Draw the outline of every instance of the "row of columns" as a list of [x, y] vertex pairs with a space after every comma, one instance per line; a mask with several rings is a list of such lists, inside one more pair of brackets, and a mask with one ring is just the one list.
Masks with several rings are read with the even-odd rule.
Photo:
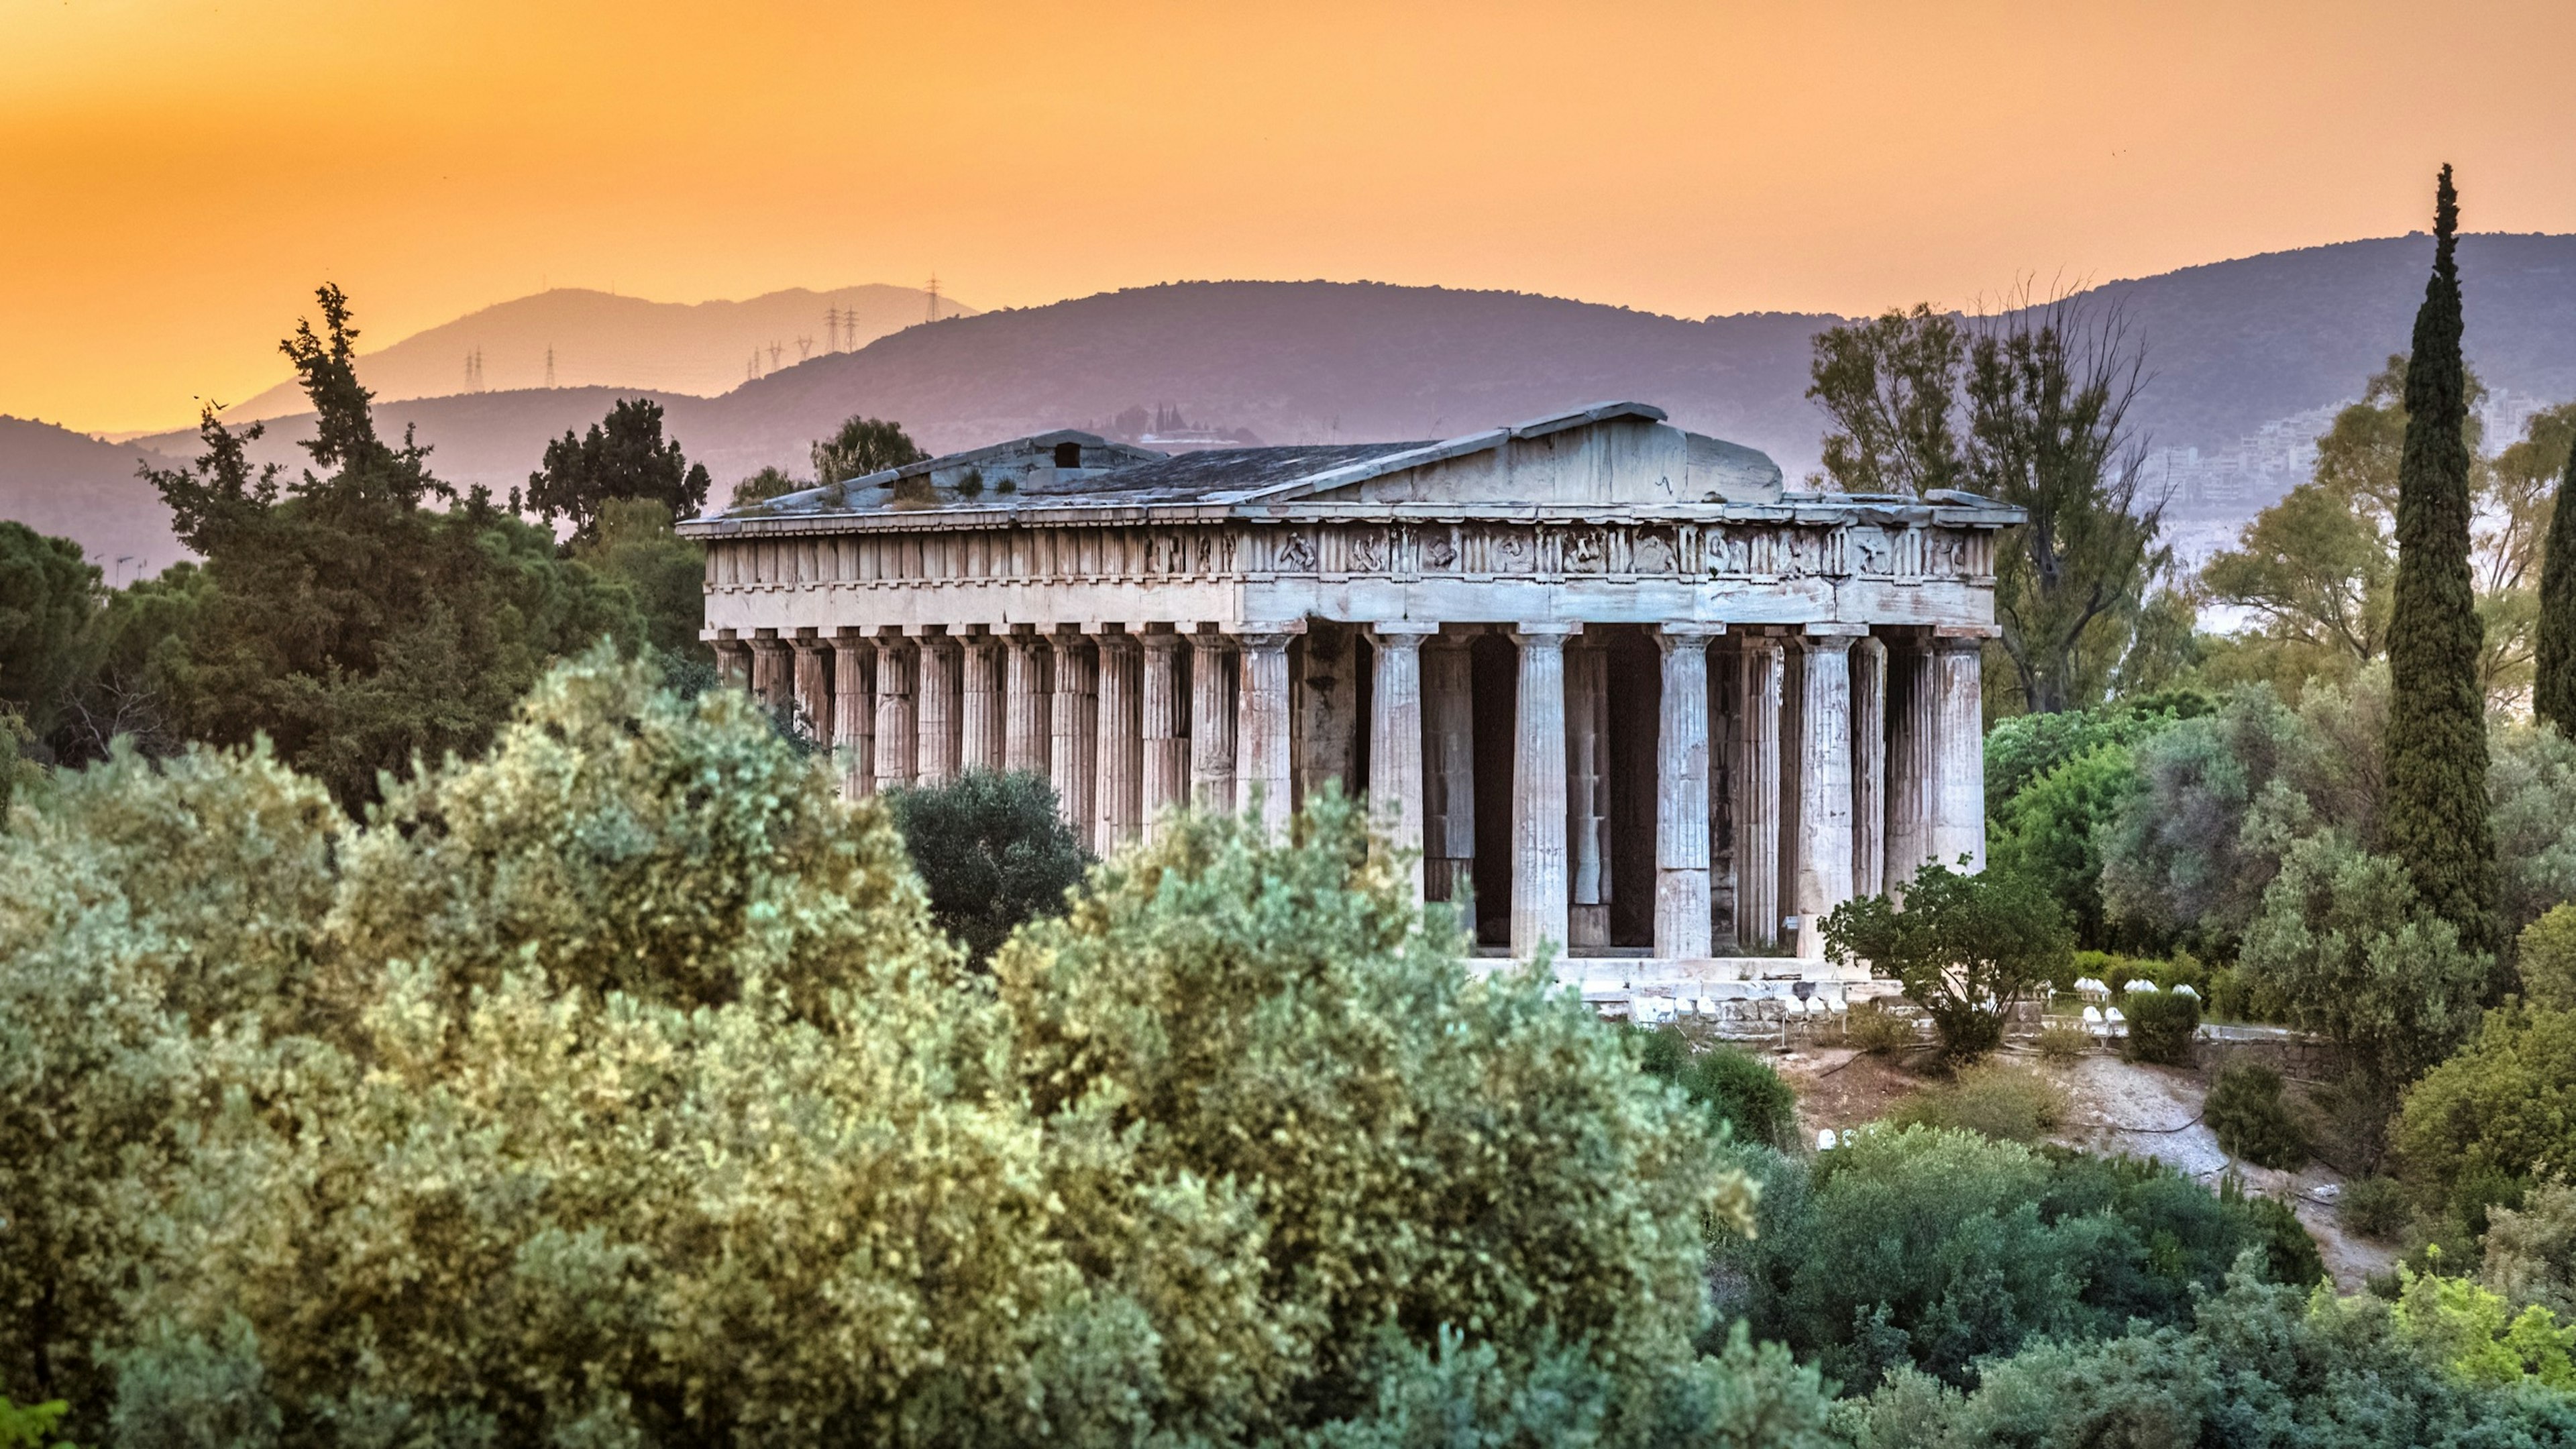
[[[1652, 915], [1655, 956], [1688, 959], [1713, 954], [1712, 778], [1722, 755], [1735, 781], [1730, 821], [1738, 946], [1772, 946], [1784, 917], [1795, 917], [1798, 955], [1821, 956], [1821, 917], [1840, 902], [1900, 885], [1923, 860], [1983, 859], [1980, 645], [1976, 639], [1936, 639], [1894, 651], [1857, 626], [1813, 626], [1795, 635], [1766, 631], [1741, 640], [1728, 708], [1713, 707], [1710, 649], [1725, 627], [1697, 622], [1656, 628], [1661, 665]], [[1257, 800], [1270, 828], [1283, 826], [1291, 805], [1290, 625], [1236, 632], [843, 634], [719, 643], [727, 669], [775, 707], [791, 708], [841, 761], [846, 795], [946, 781], [969, 769], [1029, 770], [1050, 778], [1066, 815], [1102, 853], [1138, 836], [1183, 799], [1225, 810]], [[1520, 624], [1512, 760], [1510, 943], [1514, 953], [1607, 945], [1612, 894], [1608, 747], [1612, 706], [1605, 650], [1570, 649], [1581, 624]], [[1375, 624], [1368, 790], [1394, 843], [1413, 854], [1417, 888], [1436, 900], [1464, 896], [1475, 857], [1474, 669], [1465, 640], [1425, 622]], [[1784, 769], [1794, 767], [1795, 798], [1783, 797]], [[1185, 698], [1180, 651], [1192, 650]]]

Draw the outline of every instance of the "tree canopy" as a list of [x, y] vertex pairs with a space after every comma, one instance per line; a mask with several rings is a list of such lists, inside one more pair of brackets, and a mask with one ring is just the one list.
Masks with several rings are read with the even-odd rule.
[[549, 524], [560, 518], [571, 521], [577, 541], [596, 538], [604, 506], [618, 500], [641, 500], [660, 504], [671, 518], [693, 517], [703, 508], [712, 484], [705, 467], [687, 462], [677, 439], [664, 440], [662, 406], [649, 398], [618, 400], [602, 423], [595, 423], [578, 439], [572, 431], [547, 444], [539, 469], [530, 475], [524, 504]]

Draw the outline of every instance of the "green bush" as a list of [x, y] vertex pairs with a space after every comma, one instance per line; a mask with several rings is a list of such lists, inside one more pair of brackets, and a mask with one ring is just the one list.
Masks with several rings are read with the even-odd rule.
[[2534, 1007], [2560, 1011], [2576, 1009], [2576, 903], [2560, 902], [2522, 930], [2517, 943], [2517, 962], [2525, 1000]]
[[2204, 1116], [2223, 1150], [2256, 1165], [2285, 1171], [2304, 1165], [2310, 1151], [2306, 1132], [2284, 1097], [2282, 1077], [2275, 1069], [2245, 1057], [2227, 1061], [2219, 1070], [2205, 1099]]
[[2404, 1229], [2412, 1213], [2403, 1187], [2393, 1179], [2374, 1176], [2356, 1179], [2346, 1184], [2336, 1206], [2337, 1220], [2346, 1230], [2368, 1239], [2383, 1242], [2393, 1241]]
[[2196, 1032], [2200, 1024], [2200, 1001], [2194, 996], [2170, 990], [2129, 993], [2121, 998], [2128, 1025], [2125, 1053], [2131, 1060], [2173, 1066], [2188, 1066], [2192, 1059]]
[[1917, 1094], [1904, 1102], [1890, 1118], [1891, 1125], [1967, 1130], [1995, 1140], [2033, 1144], [2062, 1121], [2067, 1101], [2063, 1088], [2032, 1070], [1989, 1061], [1962, 1069], [1949, 1081]]
[[927, 890], [932, 920], [965, 946], [972, 961], [986, 961], [1015, 928], [1032, 918], [1063, 912], [1066, 892], [1079, 883], [1091, 859], [1062, 817], [1050, 781], [1034, 772], [993, 773], [977, 769], [944, 784], [889, 791], [886, 798], [915, 869]]
[[1890, 1009], [1882, 1003], [1873, 1001], [1854, 1006], [1847, 1012], [1845, 1041], [1860, 1052], [1871, 1054], [1888, 1054], [1912, 1047], [1918, 1039], [1914, 1021], [1908, 1016]]
[[1772, 1068], [1744, 1050], [1720, 1043], [1695, 1053], [1679, 1029], [1669, 1025], [1637, 1033], [1642, 1038], [1639, 1066], [1649, 1074], [1680, 1087], [1688, 1098], [1707, 1112], [1712, 1128], [1724, 1124], [1736, 1140], [1783, 1146], [1795, 1134], [1795, 1093]]
[[2478, 1036], [2457, 1055], [2430, 1071], [2406, 1093], [2392, 1136], [2405, 1176], [2475, 1230], [2489, 1202], [2502, 1201], [2546, 1171], [2576, 1165], [2576, 1012], [2526, 1009], [2490, 1013]]
[[1967, 874], [1927, 861], [1904, 888], [1902, 911], [1890, 894], [1859, 898], [1837, 905], [1821, 926], [1828, 956], [1839, 964], [1866, 960], [1872, 970], [1900, 981], [1905, 996], [1931, 1016], [1948, 1057], [1969, 1061], [1999, 1046], [2004, 1026], [2017, 1004], [2064, 973], [2073, 944], [2062, 910], [2038, 882], [2002, 869]]
[[2053, 1064], [2062, 1065], [2073, 1062], [2091, 1053], [2095, 1045], [2095, 1038], [2080, 1025], [2059, 1021], [2045, 1025], [2034, 1042], [2043, 1059]]
[[2497, 1207], [2489, 1211], [2480, 1272], [2481, 1282], [2517, 1307], [2539, 1305], [2562, 1318], [2576, 1320], [2576, 1187], [2563, 1180], [2551, 1180], [2532, 1188], [2519, 1208]]

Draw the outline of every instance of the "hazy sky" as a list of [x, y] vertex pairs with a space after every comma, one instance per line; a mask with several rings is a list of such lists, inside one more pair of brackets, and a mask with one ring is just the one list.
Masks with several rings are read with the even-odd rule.
[[236, 401], [282, 375], [274, 347], [323, 277], [346, 285], [375, 344], [507, 297], [572, 283], [679, 301], [930, 275], [978, 307], [1021, 305], [1173, 278], [1357, 278], [1547, 292], [1685, 315], [1767, 309], [1862, 311], [1919, 299], [1965, 304], [2022, 276], [2104, 280], [2255, 252], [2422, 228], [2435, 164], [2458, 164], [2469, 229], [2576, 232], [2576, 2], [2090, 3], [1451, 4], [671, 3], [667, 0], [0, 0], [0, 410], [98, 430], [184, 423], [198, 394]]

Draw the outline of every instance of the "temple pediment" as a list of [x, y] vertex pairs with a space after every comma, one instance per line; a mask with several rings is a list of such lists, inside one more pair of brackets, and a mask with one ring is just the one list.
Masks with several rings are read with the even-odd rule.
[[1331, 502], [1651, 506], [1691, 503], [1766, 503], [1780, 500], [1784, 482], [1778, 465], [1758, 450], [1673, 427], [1660, 409], [1638, 402], [1614, 402], [1381, 456], [1242, 495], [1245, 502], [1327, 501]]

